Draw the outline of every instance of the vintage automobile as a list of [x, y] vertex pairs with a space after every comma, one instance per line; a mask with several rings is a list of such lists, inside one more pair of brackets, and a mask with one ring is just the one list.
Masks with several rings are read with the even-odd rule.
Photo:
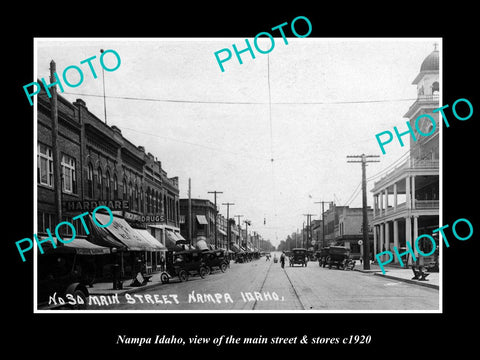
[[330, 270], [334, 265], [339, 269], [343, 270], [348, 269], [352, 270], [355, 265], [354, 260], [350, 258], [350, 249], [343, 246], [330, 246], [328, 250], [328, 255], [326, 259], [326, 263]]
[[207, 273], [209, 274], [216, 269], [218, 269], [222, 272], [225, 272], [229, 265], [229, 261], [225, 255], [225, 251], [221, 249], [217, 249], [219, 250], [203, 251], [202, 255], [204, 259], [207, 269]]
[[275, 254], [273, 259], [274, 263], [277, 263], [278, 262], [278, 258], [276, 254]]
[[47, 307], [50, 309], [64, 308], [77, 309], [86, 309], [89, 295], [88, 287], [92, 286], [95, 280], [96, 274], [96, 269], [95, 258], [103, 256], [109, 258], [110, 256], [110, 249], [93, 244], [82, 238], [77, 238], [75, 241], [56, 248], [48, 247], [43, 255], [38, 256], [37, 286], [38, 304], [39, 308]]
[[162, 283], [168, 283], [173, 278], [178, 277], [180, 282], [187, 281], [191, 275], [198, 275], [203, 279], [209, 272], [203, 256], [203, 251], [199, 250], [186, 250], [184, 251], [168, 251], [166, 254], [166, 261], [165, 265], [166, 269], [160, 276]]
[[324, 247], [318, 250], [317, 249], [316, 256], [317, 259], [320, 267], [325, 267], [327, 263], [327, 261], [326, 261], [329, 254], [329, 247]]
[[289, 260], [289, 264], [292, 268], [295, 264], [301, 264], [301, 265], [306, 267], [307, 266], [308, 258], [307, 249], [303, 248], [296, 248], [292, 249], [291, 254]]

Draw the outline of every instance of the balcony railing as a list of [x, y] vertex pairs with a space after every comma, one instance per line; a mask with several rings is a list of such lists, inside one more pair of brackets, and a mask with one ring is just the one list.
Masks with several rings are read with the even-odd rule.
[[414, 168], [421, 168], [438, 169], [439, 167], [439, 160], [426, 160], [412, 159], [411, 167]]
[[415, 208], [418, 209], [438, 209], [439, 207], [439, 200], [415, 200]]

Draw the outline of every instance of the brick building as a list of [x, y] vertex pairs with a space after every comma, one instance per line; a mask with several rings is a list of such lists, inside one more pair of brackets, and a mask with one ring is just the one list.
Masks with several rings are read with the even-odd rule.
[[[60, 165], [62, 217], [58, 220], [58, 211], [55, 204], [54, 165], [51, 110], [50, 100], [43, 90], [37, 97], [37, 234], [42, 235], [47, 228], [54, 230], [59, 220], [72, 222], [77, 230], [77, 236], [87, 236], [79, 219], [73, 223], [72, 218], [101, 204], [106, 205], [117, 215], [121, 217], [133, 228], [146, 231], [165, 246], [171, 236], [176, 240], [181, 239], [179, 225], [179, 198], [178, 177], [169, 178], [161, 163], [141, 146], [136, 146], [125, 138], [117, 126], [109, 126], [89, 111], [84, 100], [78, 99], [72, 103], [59, 95], [57, 100], [58, 112], [58, 127], [57, 144]], [[154, 270], [161, 254], [158, 250], [161, 246], [152, 248], [146, 245], [142, 255], [148, 268]], [[61, 227], [61, 231], [69, 231], [69, 227]]]

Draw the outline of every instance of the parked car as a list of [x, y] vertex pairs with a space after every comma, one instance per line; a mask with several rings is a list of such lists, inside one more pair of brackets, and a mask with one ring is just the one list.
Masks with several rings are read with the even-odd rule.
[[330, 246], [328, 250], [328, 255], [326, 259], [326, 263], [330, 269], [335, 266], [339, 269], [343, 270], [348, 269], [352, 270], [355, 265], [355, 261], [350, 258], [350, 249], [342, 246]]
[[203, 251], [199, 250], [186, 250], [184, 251], [168, 251], [166, 255], [166, 269], [160, 276], [162, 283], [168, 283], [171, 278], [178, 277], [179, 281], [187, 281], [191, 275], [198, 275], [203, 279], [209, 272], [203, 255]]
[[48, 308], [57, 308], [64, 307], [72, 309], [86, 309], [89, 295], [88, 288], [94, 283], [96, 274], [95, 263], [95, 256], [110, 256], [110, 249], [94, 245], [81, 238], [75, 240], [75, 247], [67, 246], [63, 246], [55, 248], [49, 247], [44, 254], [38, 256], [37, 287], [38, 303], [40, 307], [48, 303]]
[[225, 272], [229, 264], [229, 260], [226, 258], [224, 250], [218, 249], [220, 250], [204, 251], [202, 255], [204, 259], [208, 272], [208, 274], [215, 270], [215, 269], [219, 269], [221, 272]]
[[329, 247], [324, 247], [316, 251], [316, 257], [319, 263], [319, 266], [324, 267], [326, 266], [327, 262], [327, 258], [329, 254]]

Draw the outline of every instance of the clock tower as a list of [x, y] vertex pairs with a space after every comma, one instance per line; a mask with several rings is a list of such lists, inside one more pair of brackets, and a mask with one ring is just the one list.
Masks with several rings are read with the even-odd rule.
[[[416, 135], [417, 141], [410, 140], [410, 157], [412, 161], [435, 160], [439, 160], [439, 112], [433, 113], [431, 112], [439, 107], [439, 52], [437, 48], [438, 44], [434, 44], [434, 49], [424, 60], [421, 65], [419, 74], [417, 75], [412, 84], [417, 86], [417, 99], [410, 107], [408, 111], [404, 116], [409, 119], [410, 124]], [[428, 134], [435, 130], [431, 135], [425, 136], [417, 132], [415, 125], [416, 119], [423, 114], [427, 114], [436, 121], [434, 125], [429, 117], [422, 117], [419, 121], [417, 126], [423, 134]]]

